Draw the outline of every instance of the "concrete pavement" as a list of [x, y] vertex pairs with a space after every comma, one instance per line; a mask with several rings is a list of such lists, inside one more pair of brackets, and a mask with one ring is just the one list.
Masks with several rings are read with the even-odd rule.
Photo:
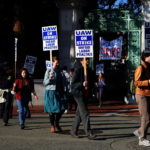
[[[118, 116], [110, 115], [112, 116], [95, 115], [91, 115], [91, 125], [94, 131], [97, 136], [96, 140], [88, 140], [84, 134], [82, 125], [81, 124], [79, 133], [82, 137], [78, 139], [70, 137], [69, 131], [71, 127], [72, 121], [74, 118], [74, 114], [64, 114], [62, 118], [60, 123], [63, 129], [63, 133], [50, 133], [49, 129], [50, 125], [48, 115], [32, 115], [32, 118], [26, 120], [26, 128], [23, 130], [21, 130], [18, 124], [18, 119], [15, 115], [9, 122], [9, 126], [2, 126], [2, 120], [0, 120], [0, 149], [3, 150], [139, 150], [143, 149], [144, 150], [149, 149], [148, 147], [144, 147], [138, 146], [138, 141], [136, 137], [131, 133], [138, 127], [139, 123], [139, 116]], [[150, 137], [148, 134], [148, 140]]]

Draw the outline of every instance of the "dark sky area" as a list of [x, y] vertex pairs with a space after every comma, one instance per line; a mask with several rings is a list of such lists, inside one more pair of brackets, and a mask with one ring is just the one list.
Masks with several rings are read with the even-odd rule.
[[[58, 21], [58, 13], [59, 9], [56, 5], [56, 1], [59, 1], [59, 5], [65, 1], [61, 0], [1, 0], [0, 3], [0, 57], [0, 62], [3, 61], [7, 61], [11, 63], [11, 64], [13, 68], [14, 62], [14, 45], [15, 37], [19, 38], [18, 39], [18, 44], [17, 51], [18, 49], [17, 55], [18, 53], [17, 66], [18, 68], [22, 67], [24, 63], [26, 55], [36, 56], [38, 58], [37, 59], [36, 70], [35, 74], [41, 76], [41, 74], [45, 69], [45, 65], [44, 63], [47, 58], [49, 61], [49, 53], [47, 52], [43, 52], [42, 49], [42, 44], [41, 27], [43, 26], [58, 25], [58, 29], [59, 28]], [[16, 20], [19, 20], [21, 23], [21, 32], [17, 33], [13, 31], [13, 27]], [[91, 5], [87, 5], [86, 10], [88, 13], [88, 6], [91, 10], [92, 9], [92, 5], [95, 6], [96, 2], [96, 0], [94, 5], [93, 1]], [[91, 2], [87, 0], [82, 0], [82, 2]]]
[[[11, 63], [11, 65], [13, 65], [14, 59], [14, 45], [15, 37], [19, 38], [18, 39], [18, 45], [17, 49], [18, 51], [17, 55], [18, 67], [19, 68], [23, 66], [26, 55], [36, 56], [38, 60], [37, 63], [38, 63], [39, 69], [46, 69], [44, 68], [39, 66], [44, 66], [44, 64], [42, 64], [47, 57], [48, 53], [42, 51], [41, 29], [42, 26], [53, 25], [57, 25], [58, 23], [58, 19], [57, 14], [58, 16], [58, 10], [54, 2], [49, 0], [34, 1], [32, 0], [29, 1], [25, 0], [10, 0], [12, 1], [5, 0], [1, 0], [0, 3], [0, 44], [0, 61], [7, 61]], [[19, 20], [21, 23], [21, 33], [17, 33], [13, 31], [13, 27], [16, 20]], [[40, 59], [38, 59], [39, 57], [40, 55]]]

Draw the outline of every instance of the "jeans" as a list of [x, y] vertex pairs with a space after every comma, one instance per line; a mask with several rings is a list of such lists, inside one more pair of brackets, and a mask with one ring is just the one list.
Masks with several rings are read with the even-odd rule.
[[16, 101], [18, 108], [18, 114], [20, 126], [22, 124], [25, 124], [25, 118], [27, 113], [28, 107], [28, 102], [23, 100], [16, 100]]

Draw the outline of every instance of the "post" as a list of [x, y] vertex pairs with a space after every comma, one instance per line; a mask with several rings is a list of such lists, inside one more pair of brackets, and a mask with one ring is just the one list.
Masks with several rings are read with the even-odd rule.
[[86, 62], [86, 58], [84, 56], [84, 80], [87, 81], [87, 69]]
[[[85, 56], [83, 62], [84, 60], [84, 81], [87, 81], [87, 68], [86, 63], [86, 59]], [[85, 88], [87, 91], [87, 86]]]
[[52, 64], [52, 50], [50, 50], [50, 60]]
[[17, 69], [17, 46], [18, 38], [15, 38], [15, 69], [14, 67], [15, 71], [14, 69], [15, 73], [15, 77], [16, 79]]

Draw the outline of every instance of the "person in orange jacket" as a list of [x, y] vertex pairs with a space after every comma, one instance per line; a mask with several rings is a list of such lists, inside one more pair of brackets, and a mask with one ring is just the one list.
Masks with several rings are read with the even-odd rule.
[[134, 83], [136, 88], [135, 89], [136, 102], [137, 102], [139, 110], [141, 122], [140, 128], [134, 131], [133, 133], [138, 137], [139, 141], [139, 145], [148, 146], [150, 146], [150, 141], [146, 139], [146, 137], [150, 121], [150, 86], [150, 53], [147, 53], [143, 52], [142, 55], [142, 59], [141, 63], [136, 69], [134, 75]]

